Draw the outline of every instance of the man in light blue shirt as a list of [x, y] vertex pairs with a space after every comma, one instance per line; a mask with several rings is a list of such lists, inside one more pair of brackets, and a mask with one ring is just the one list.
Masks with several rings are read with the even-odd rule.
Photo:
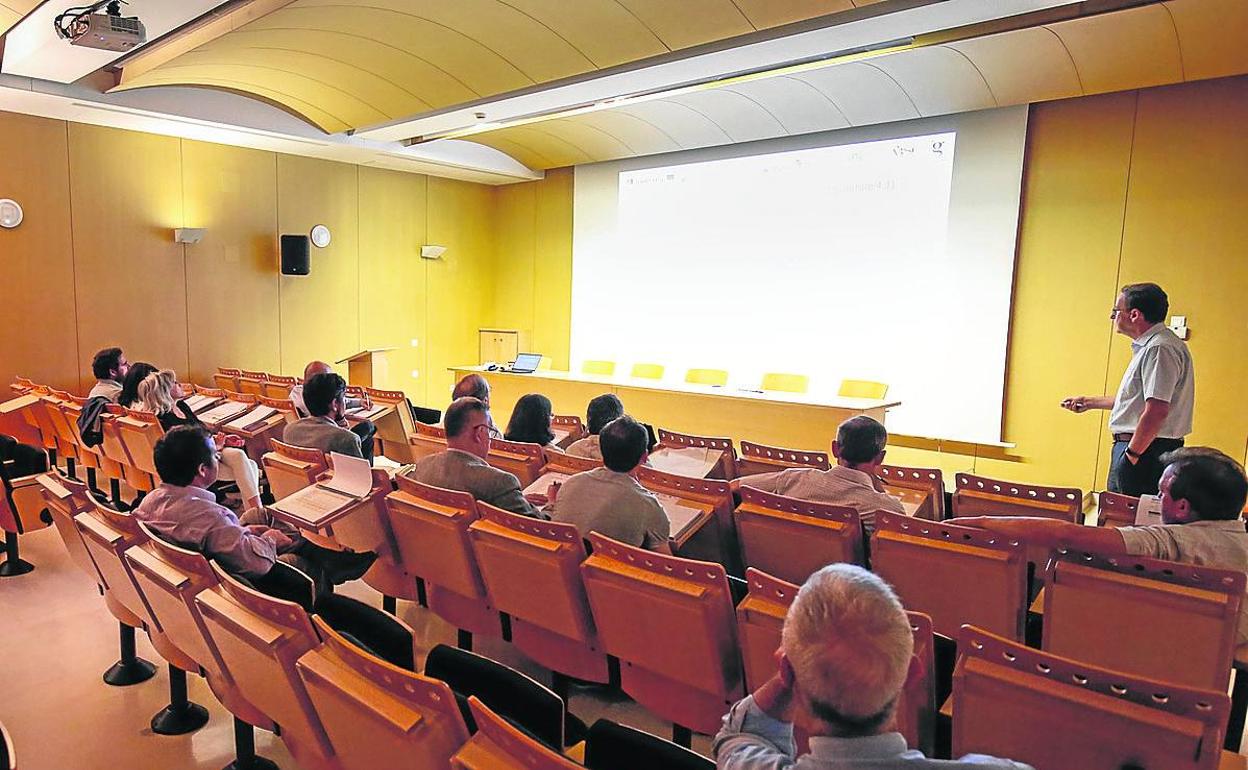
[[[981, 755], [969, 755], [957, 760], [934, 760], [908, 748], [901, 734], [893, 731], [896, 703], [912, 671], [913, 635], [906, 615], [895, 593], [878, 576], [852, 564], [835, 564], [820, 569], [804, 583], [788, 612], [783, 631], [778, 674], [731, 708], [712, 744], [718, 770], [873, 770], [977, 767], [999, 770], [1032, 770], [1028, 765]], [[809, 735], [810, 753], [796, 757], [792, 723], [797, 722]]]

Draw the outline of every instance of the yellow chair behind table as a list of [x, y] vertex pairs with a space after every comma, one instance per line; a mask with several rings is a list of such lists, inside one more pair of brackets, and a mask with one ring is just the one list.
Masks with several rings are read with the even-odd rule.
[[588, 360], [583, 362], [581, 369], [582, 374], [602, 376], [611, 376], [615, 374], [616, 362], [603, 360]]
[[742, 503], [736, 508], [734, 519], [744, 564], [788, 581], [800, 584], [821, 567], [833, 563], [863, 564], [863, 539], [859, 513], [852, 508], [790, 498], [743, 486], [739, 490]]
[[807, 393], [809, 386], [809, 379], [808, 375], [785, 373], [767, 373], [763, 377], [760, 387], [765, 391], [770, 391], [796, 393]]
[[984, 530], [916, 519], [892, 513], [877, 512], [871, 543], [872, 569], [895, 589], [905, 607], [931, 616], [936, 633], [955, 639], [961, 624], [972, 623], [1014, 639], [1022, 639], [1027, 597], [1027, 562], [1024, 544]]
[[[747, 691], [754, 691], [777, 672], [775, 650], [780, 647], [783, 624], [789, 608], [800, 587], [753, 568], [746, 571], [749, 594], [736, 606], [737, 621]], [[907, 683], [898, 701], [896, 730], [905, 736], [908, 746], [919, 749], [930, 756], [933, 750], [936, 710], [935, 646], [931, 618], [922, 613], [906, 612], [914, 638], [914, 657], [920, 665], [920, 675]]]
[[661, 380], [665, 372], [665, 368], [662, 364], [642, 363], [635, 363], [631, 369], [630, 374], [631, 378]]
[[378, 768], [412, 768], [427, 770], [446, 768], [454, 754], [470, 737], [452, 690], [446, 683], [405, 670], [372, 655], [342, 637], [319, 616], [312, 620], [324, 644], [305, 653], [295, 666], [343, 770], [374, 770]]
[[470, 696], [468, 701], [472, 716], [477, 726], [477, 731], [453, 756], [450, 763], [451, 770], [585, 770], [582, 765], [549, 748], [488, 708], [476, 696]]
[[1235, 650], [1240, 611], [1248, 576], [1241, 572], [1132, 556], [1104, 557], [1080, 553], [1066, 553], [1051, 562], [1045, 576], [1042, 650], [1134, 675], [1160, 679], [1184, 686], [1226, 690]]
[[479, 568], [492, 606], [511, 616], [512, 644], [541, 665], [563, 675], [600, 683], [608, 681], [608, 661], [599, 644], [579, 568], [586, 556], [583, 541], [574, 525], [536, 519], [512, 513], [478, 502], [480, 517], [468, 527]]
[[725, 370], [713, 369], [690, 369], [686, 371], [685, 381], [686, 383], [716, 386], [723, 386], [727, 384], [728, 378], [728, 372]]
[[[744, 695], [733, 601], [723, 565], [674, 557], [635, 548], [591, 532], [588, 537], [594, 553], [580, 566], [603, 651], [621, 659], [621, 688], [642, 706], [674, 724], [673, 740], [688, 748], [691, 730], [712, 734], [719, 729], [724, 712]], [[679, 628], [680, 644], [673, 643], [673, 633]]]
[[324, 453], [317, 449], [292, 446], [271, 438], [269, 442], [271, 451], [264, 454], [261, 461], [274, 498], [279, 500], [315, 483], [317, 478], [328, 469], [328, 462]]
[[889, 386], [885, 383], [863, 380], [843, 379], [838, 390], [838, 396], [853, 398], [880, 399], [885, 398]]
[[1078, 768], [1082, 770], [1117, 770], [1124, 767], [1161, 768], [1168, 770], [1213, 770], [1220, 766], [1222, 740], [1231, 703], [1224, 692], [1188, 689], [1167, 682], [1128, 675], [1034, 649], [969, 626], [959, 632], [959, 657], [953, 680], [952, 756], [975, 753], [1004, 757], [1039, 768]]

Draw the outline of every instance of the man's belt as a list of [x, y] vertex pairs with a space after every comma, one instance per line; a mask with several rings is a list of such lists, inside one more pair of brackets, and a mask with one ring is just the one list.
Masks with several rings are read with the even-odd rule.
[[1112, 435], [1115, 442], [1128, 442], [1132, 439], [1133, 435], [1132, 433], [1117, 433]]

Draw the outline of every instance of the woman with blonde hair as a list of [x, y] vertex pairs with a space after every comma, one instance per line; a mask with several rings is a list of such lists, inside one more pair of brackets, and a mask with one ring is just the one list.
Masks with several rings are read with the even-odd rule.
[[[138, 398], [133, 407], [155, 414], [163, 428], [167, 431], [178, 425], [203, 425], [183, 399], [185, 395], [182, 391], [174, 371], [165, 368], [148, 375], [138, 386]], [[213, 439], [220, 456], [220, 480], [232, 480], [237, 483], [245, 511], [262, 508], [259, 485], [259, 467], [243, 450], [245, 443], [241, 437], [219, 432], [214, 434]]]

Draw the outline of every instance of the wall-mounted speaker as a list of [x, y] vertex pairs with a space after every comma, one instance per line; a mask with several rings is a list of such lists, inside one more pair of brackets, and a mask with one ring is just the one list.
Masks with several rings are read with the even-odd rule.
[[303, 276], [310, 274], [309, 245], [309, 237], [305, 235], [292, 235], [284, 234], [280, 236], [281, 270], [282, 275], [298, 275]]

